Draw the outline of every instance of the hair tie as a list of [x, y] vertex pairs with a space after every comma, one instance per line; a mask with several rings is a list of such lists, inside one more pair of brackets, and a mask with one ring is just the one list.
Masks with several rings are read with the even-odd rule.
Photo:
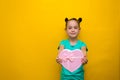
[[65, 22], [69, 21], [68, 20], [68, 18], [65, 18]]
[[82, 20], [82, 18], [78, 18], [78, 19], [79, 24]]

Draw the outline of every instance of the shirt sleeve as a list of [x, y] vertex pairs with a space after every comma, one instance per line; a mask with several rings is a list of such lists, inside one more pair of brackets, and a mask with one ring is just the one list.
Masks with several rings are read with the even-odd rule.
[[58, 46], [58, 50], [62, 44], [64, 47], [65, 41], [63, 40], [61, 41], [60, 42]]
[[83, 41], [81, 47], [86, 47], [86, 51], [88, 51], [88, 47], [87, 46]]

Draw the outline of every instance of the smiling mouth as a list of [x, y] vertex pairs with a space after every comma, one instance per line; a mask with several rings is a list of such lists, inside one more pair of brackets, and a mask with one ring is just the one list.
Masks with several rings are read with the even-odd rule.
[[73, 35], [77, 33], [71, 33]]

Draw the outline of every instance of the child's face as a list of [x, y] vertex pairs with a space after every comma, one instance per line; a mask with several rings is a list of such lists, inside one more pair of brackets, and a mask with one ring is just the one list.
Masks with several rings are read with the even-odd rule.
[[66, 31], [69, 37], [72, 38], [77, 38], [78, 35], [80, 30], [79, 26], [77, 22], [78, 21], [72, 20], [71, 20], [67, 22], [67, 26]]

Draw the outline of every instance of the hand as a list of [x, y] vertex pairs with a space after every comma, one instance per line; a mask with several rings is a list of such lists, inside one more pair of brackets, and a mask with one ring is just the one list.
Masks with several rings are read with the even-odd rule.
[[87, 64], [88, 61], [86, 56], [84, 56], [81, 60], [83, 64]]
[[56, 60], [56, 62], [60, 64], [61, 62], [62, 64], [62, 59], [61, 59], [57, 57]]

